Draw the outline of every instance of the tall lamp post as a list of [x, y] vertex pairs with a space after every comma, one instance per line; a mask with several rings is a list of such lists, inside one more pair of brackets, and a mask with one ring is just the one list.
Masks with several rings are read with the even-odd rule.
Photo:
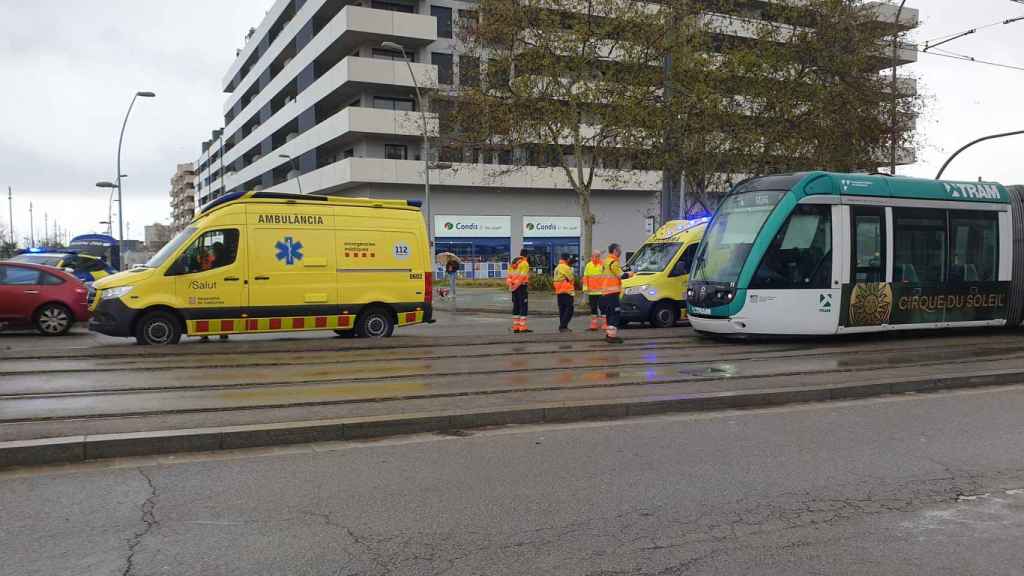
[[[150, 91], [137, 91], [133, 97], [124, 118], [119, 137], [117, 157], [117, 179], [113, 186], [117, 188], [119, 208], [118, 220], [119, 228], [119, 243], [123, 244], [124, 238], [122, 186], [121, 183], [121, 158], [123, 138], [128, 119], [136, 99], [140, 97], [147, 98], [151, 98], [155, 97], [155, 93]], [[96, 185], [102, 187], [109, 188], [109, 182], [101, 182]]]
[[302, 193], [301, 183], [300, 176], [301, 176], [299, 167], [297, 163], [297, 159], [288, 154], [278, 154], [279, 158], [287, 159], [292, 167], [296, 173], [296, 178], [298, 189], [300, 196]]
[[[430, 149], [426, 105], [406, 51], [403, 46], [394, 42], [385, 41], [380, 44], [381, 48], [393, 51], [400, 51], [407, 65], [415, 90], [422, 123], [423, 147], [422, 154], [424, 162], [424, 210], [426, 218], [429, 244], [433, 250], [433, 226], [431, 220], [430, 195], [430, 171], [431, 167], [430, 160]], [[437, 163], [432, 167], [442, 169], [451, 168], [451, 163]]]

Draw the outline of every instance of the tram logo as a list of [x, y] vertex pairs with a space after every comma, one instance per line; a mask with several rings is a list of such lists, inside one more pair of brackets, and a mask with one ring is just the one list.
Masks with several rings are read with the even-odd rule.
[[892, 313], [893, 303], [893, 294], [892, 287], [887, 283], [858, 283], [853, 288], [850, 299], [848, 326], [879, 326], [888, 322]]
[[1000, 200], [1001, 196], [998, 187], [994, 185], [978, 183], [979, 184], [964, 184], [944, 183], [945, 190], [953, 198], [983, 199], [996, 200]]
[[819, 296], [819, 311], [822, 312], [828, 313], [832, 312], [832, 294], [821, 293]]

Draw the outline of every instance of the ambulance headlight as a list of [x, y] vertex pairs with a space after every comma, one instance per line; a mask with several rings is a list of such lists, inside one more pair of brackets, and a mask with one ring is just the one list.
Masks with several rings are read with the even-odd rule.
[[110, 300], [120, 298], [130, 292], [134, 287], [130, 285], [128, 286], [122, 286], [101, 291], [101, 300]]
[[642, 285], [638, 286], [627, 287], [624, 291], [625, 295], [635, 295], [642, 294], [646, 292], [650, 286], [648, 285]]

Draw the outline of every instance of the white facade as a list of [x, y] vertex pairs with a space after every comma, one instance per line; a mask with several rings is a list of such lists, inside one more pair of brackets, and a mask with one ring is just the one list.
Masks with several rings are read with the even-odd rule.
[[[475, 17], [475, 1], [448, 0], [277, 0], [251, 34], [221, 81], [226, 94], [224, 128], [213, 132], [196, 163], [196, 202], [200, 206], [225, 193], [247, 190], [308, 193], [423, 200], [424, 163], [421, 149], [424, 120], [428, 134], [437, 134], [436, 115], [421, 115], [413, 86], [457, 86], [464, 71], [454, 35], [459, 17]], [[528, 167], [511, 171], [497, 155], [486, 155], [473, 162], [454, 163], [450, 168], [431, 170], [430, 212], [437, 215], [473, 217], [491, 216], [509, 219], [508, 252], [516, 253], [522, 245], [541, 246], [545, 241], [525, 235], [529, 222], [554, 217], [566, 235], [560, 241], [579, 235], [580, 227], [568, 225], [579, 216], [578, 204], [560, 168]], [[657, 215], [662, 173], [636, 170], [601, 174], [594, 183], [595, 248], [615, 241], [632, 251], [645, 239], [651, 218]], [[745, 17], [719, 16], [722, 29], [743, 35]], [[411, 57], [411, 70], [400, 54], [381, 47], [385, 41], [401, 45]], [[917, 25], [917, 11], [907, 8], [899, 24], [906, 29]], [[879, 18], [892, 21], [896, 14], [880, 3]], [[917, 57], [913, 50], [900, 52], [903, 63]], [[444, 226], [435, 220], [430, 227]]]

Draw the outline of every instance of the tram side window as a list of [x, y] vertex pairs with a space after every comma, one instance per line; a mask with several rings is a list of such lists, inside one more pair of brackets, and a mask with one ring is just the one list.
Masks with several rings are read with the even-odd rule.
[[989, 282], [998, 280], [998, 251], [999, 247], [998, 216], [996, 212], [980, 212], [954, 211], [949, 213], [950, 243], [949, 247], [951, 258], [949, 274], [949, 282]]
[[884, 226], [884, 209], [871, 207], [854, 207], [852, 214], [853, 218], [854, 248], [854, 281], [860, 283], [876, 283], [885, 281]]
[[894, 208], [893, 212], [894, 218], [894, 282], [901, 283], [940, 284], [946, 280], [946, 211], [942, 210], [911, 208]]
[[750, 288], [759, 289], [827, 289], [831, 278], [832, 266], [832, 248], [831, 207], [827, 205], [798, 205], [773, 240], [750, 283]]

